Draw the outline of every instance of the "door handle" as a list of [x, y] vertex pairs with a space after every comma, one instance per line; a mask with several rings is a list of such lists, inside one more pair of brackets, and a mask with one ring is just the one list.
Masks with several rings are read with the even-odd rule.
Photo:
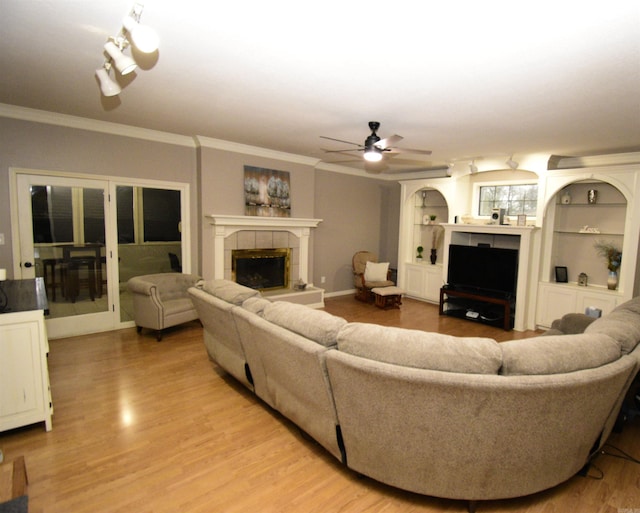
[[26, 262], [23, 264], [25, 268], [31, 268], [33, 264], [30, 262]]

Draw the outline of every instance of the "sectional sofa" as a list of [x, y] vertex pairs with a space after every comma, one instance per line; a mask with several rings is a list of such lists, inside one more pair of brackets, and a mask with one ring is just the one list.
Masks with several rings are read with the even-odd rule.
[[323, 311], [280, 301], [269, 301], [253, 290], [222, 279], [203, 282], [189, 291], [204, 327], [204, 340], [210, 358], [254, 392], [263, 401], [287, 417], [351, 469], [389, 485], [426, 495], [469, 501], [469, 509], [473, 512], [477, 501], [522, 496], [553, 487], [583, 470], [611, 434], [624, 398], [640, 366], [640, 297], [625, 303], [606, 316], [586, 326], [584, 333], [550, 335], [499, 343], [490, 338], [461, 337], [347, 321]]

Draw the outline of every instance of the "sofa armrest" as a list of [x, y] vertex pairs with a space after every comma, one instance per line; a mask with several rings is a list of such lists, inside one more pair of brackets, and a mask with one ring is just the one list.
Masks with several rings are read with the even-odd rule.
[[154, 283], [134, 277], [127, 282], [127, 286], [130, 292], [136, 294], [140, 294], [150, 296], [156, 292], [152, 289], [156, 289], [156, 285]]
[[553, 321], [551, 328], [558, 330], [565, 334], [578, 334], [583, 333], [586, 328], [596, 319], [581, 313], [567, 313], [560, 319]]

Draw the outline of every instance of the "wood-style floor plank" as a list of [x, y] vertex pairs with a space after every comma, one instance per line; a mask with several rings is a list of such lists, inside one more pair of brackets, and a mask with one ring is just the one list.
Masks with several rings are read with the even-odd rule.
[[[30, 513], [212, 513], [422, 513], [467, 511], [465, 502], [421, 496], [392, 488], [351, 472], [277, 413], [273, 411], [208, 360], [202, 339], [202, 328], [195, 322], [168, 331], [159, 344], [152, 333], [138, 334], [132, 329], [52, 341], [49, 360], [54, 407], [53, 431], [46, 433], [43, 423], [0, 434], [0, 445], [7, 461], [24, 455], [29, 477]], [[569, 512], [605, 513], [640, 512], [640, 465], [609, 456], [599, 456], [595, 463], [605, 476], [600, 480], [576, 477], [553, 489], [525, 498], [479, 503], [478, 512], [564, 513]], [[348, 297], [327, 298], [327, 310], [353, 321], [363, 321], [460, 335], [493, 336], [502, 341], [527, 335], [437, 315], [437, 306], [405, 299], [401, 309], [384, 311]], [[632, 418], [611, 443], [640, 458], [640, 418]]]

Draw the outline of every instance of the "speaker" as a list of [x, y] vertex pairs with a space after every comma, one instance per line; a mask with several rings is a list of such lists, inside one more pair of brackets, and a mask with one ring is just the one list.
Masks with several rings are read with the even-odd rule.
[[503, 208], [494, 208], [496, 209], [492, 209], [491, 220], [491, 224], [498, 224], [503, 225], [504, 223], [505, 209]]

